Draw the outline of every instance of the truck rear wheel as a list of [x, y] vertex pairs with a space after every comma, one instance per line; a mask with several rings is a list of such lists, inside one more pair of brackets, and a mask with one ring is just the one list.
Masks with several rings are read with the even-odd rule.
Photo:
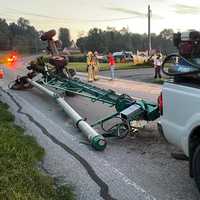
[[193, 156], [192, 161], [192, 168], [195, 181], [199, 191], [200, 191], [200, 145], [198, 145]]

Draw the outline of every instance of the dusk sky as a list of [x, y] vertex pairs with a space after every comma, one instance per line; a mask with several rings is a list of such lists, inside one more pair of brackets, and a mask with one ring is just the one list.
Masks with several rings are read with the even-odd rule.
[[107, 26], [114, 27], [119, 30], [123, 27], [128, 27], [130, 32], [143, 33], [147, 32], [147, 15], [146, 17], [148, 3], [151, 5], [152, 13], [152, 32], [158, 33], [165, 28], [172, 28], [176, 31], [180, 30], [193, 29], [200, 30], [200, 0], [122, 0], [59, 0], [55, 1], [49, 0], [0, 0], [1, 7], [0, 8], [0, 12], [1, 18], [5, 18], [9, 22], [16, 21], [20, 16], [30, 20], [31, 23], [39, 30], [46, 30], [54, 28], [65, 27], [69, 28], [71, 32], [72, 38], [77, 38], [82, 33], [87, 33], [88, 30], [95, 27], [105, 29]]

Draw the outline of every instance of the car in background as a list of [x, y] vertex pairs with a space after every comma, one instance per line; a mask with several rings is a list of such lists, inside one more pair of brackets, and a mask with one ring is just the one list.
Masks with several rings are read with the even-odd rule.
[[113, 55], [117, 63], [118, 62], [119, 64], [119, 62], [122, 63], [126, 63], [133, 62], [133, 55], [132, 51], [123, 51], [119, 52], [114, 52]]
[[107, 55], [103, 55], [99, 54], [98, 56], [97, 54], [97, 59], [98, 59], [100, 63], [107, 63], [108, 61]]

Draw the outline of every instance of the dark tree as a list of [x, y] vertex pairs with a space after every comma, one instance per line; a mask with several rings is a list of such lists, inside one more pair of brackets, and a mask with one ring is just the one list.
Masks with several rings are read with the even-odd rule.
[[70, 32], [69, 29], [65, 28], [60, 28], [59, 31], [59, 40], [61, 40], [62, 44], [62, 48], [69, 47], [71, 44], [70, 36]]
[[5, 19], [0, 19], [0, 49], [5, 50], [9, 50], [10, 46], [9, 30], [9, 28], [8, 24], [7, 24]]
[[[122, 33], [113, 29], [113, 30], [102, 31], [101, 29], [93, 28], [95, 29], [91, 29], [88, 33], [88, 36], [79, 38], [77, 41], [77, 46], [81, 49], [82, 53], [90, 50], [94, 51], [96, 50], [102, 53], [106, 53], [109, 51], [113, 52], [117, 51], [128, 50], [135, 52], [137, 51], [135, 50], [146, 50], [148, 46], [148, 39], [147, 34], [139, 34], [127, 32], [126, 33]], [[152, 45], [153, 49], [157, 49], [160, 50], [165, 53], [169, 53], [175, 51], [175, 49], [173, 46], [172, 40], [173, 34], [173, 30], [171, 29], [165, 29], [159, 34], [160, 35], [152, 34]]]

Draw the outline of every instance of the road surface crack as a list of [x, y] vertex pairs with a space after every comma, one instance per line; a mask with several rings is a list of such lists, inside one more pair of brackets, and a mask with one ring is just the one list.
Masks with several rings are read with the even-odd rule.
[[47, 129], [43, 126], [30, 115], [29, 114], [22, 111], [22, 107], [15, 98], [15, 97], [1, 87], [0, 86], [0, 90], [9, 96], [11, 99], [16, 105], [18, 108], [16, 112], [25, 116], [41, 130], [43, 134], [49, 138], [53, 143], [59, 146], [64, 150], [67, 152], [77, 160], [79, 161], [79, 162], [84, 168], [87, 172], [90, 177], [100, 188], [100, 195], [103, 199], [108, 200], [117, 200], [109, 194], [109, 188], [107, 184], [97, 175], [95, 171], [89, 163], [82, 157], [65, 144], [56, 139], [54, 136], [49, 133]]

